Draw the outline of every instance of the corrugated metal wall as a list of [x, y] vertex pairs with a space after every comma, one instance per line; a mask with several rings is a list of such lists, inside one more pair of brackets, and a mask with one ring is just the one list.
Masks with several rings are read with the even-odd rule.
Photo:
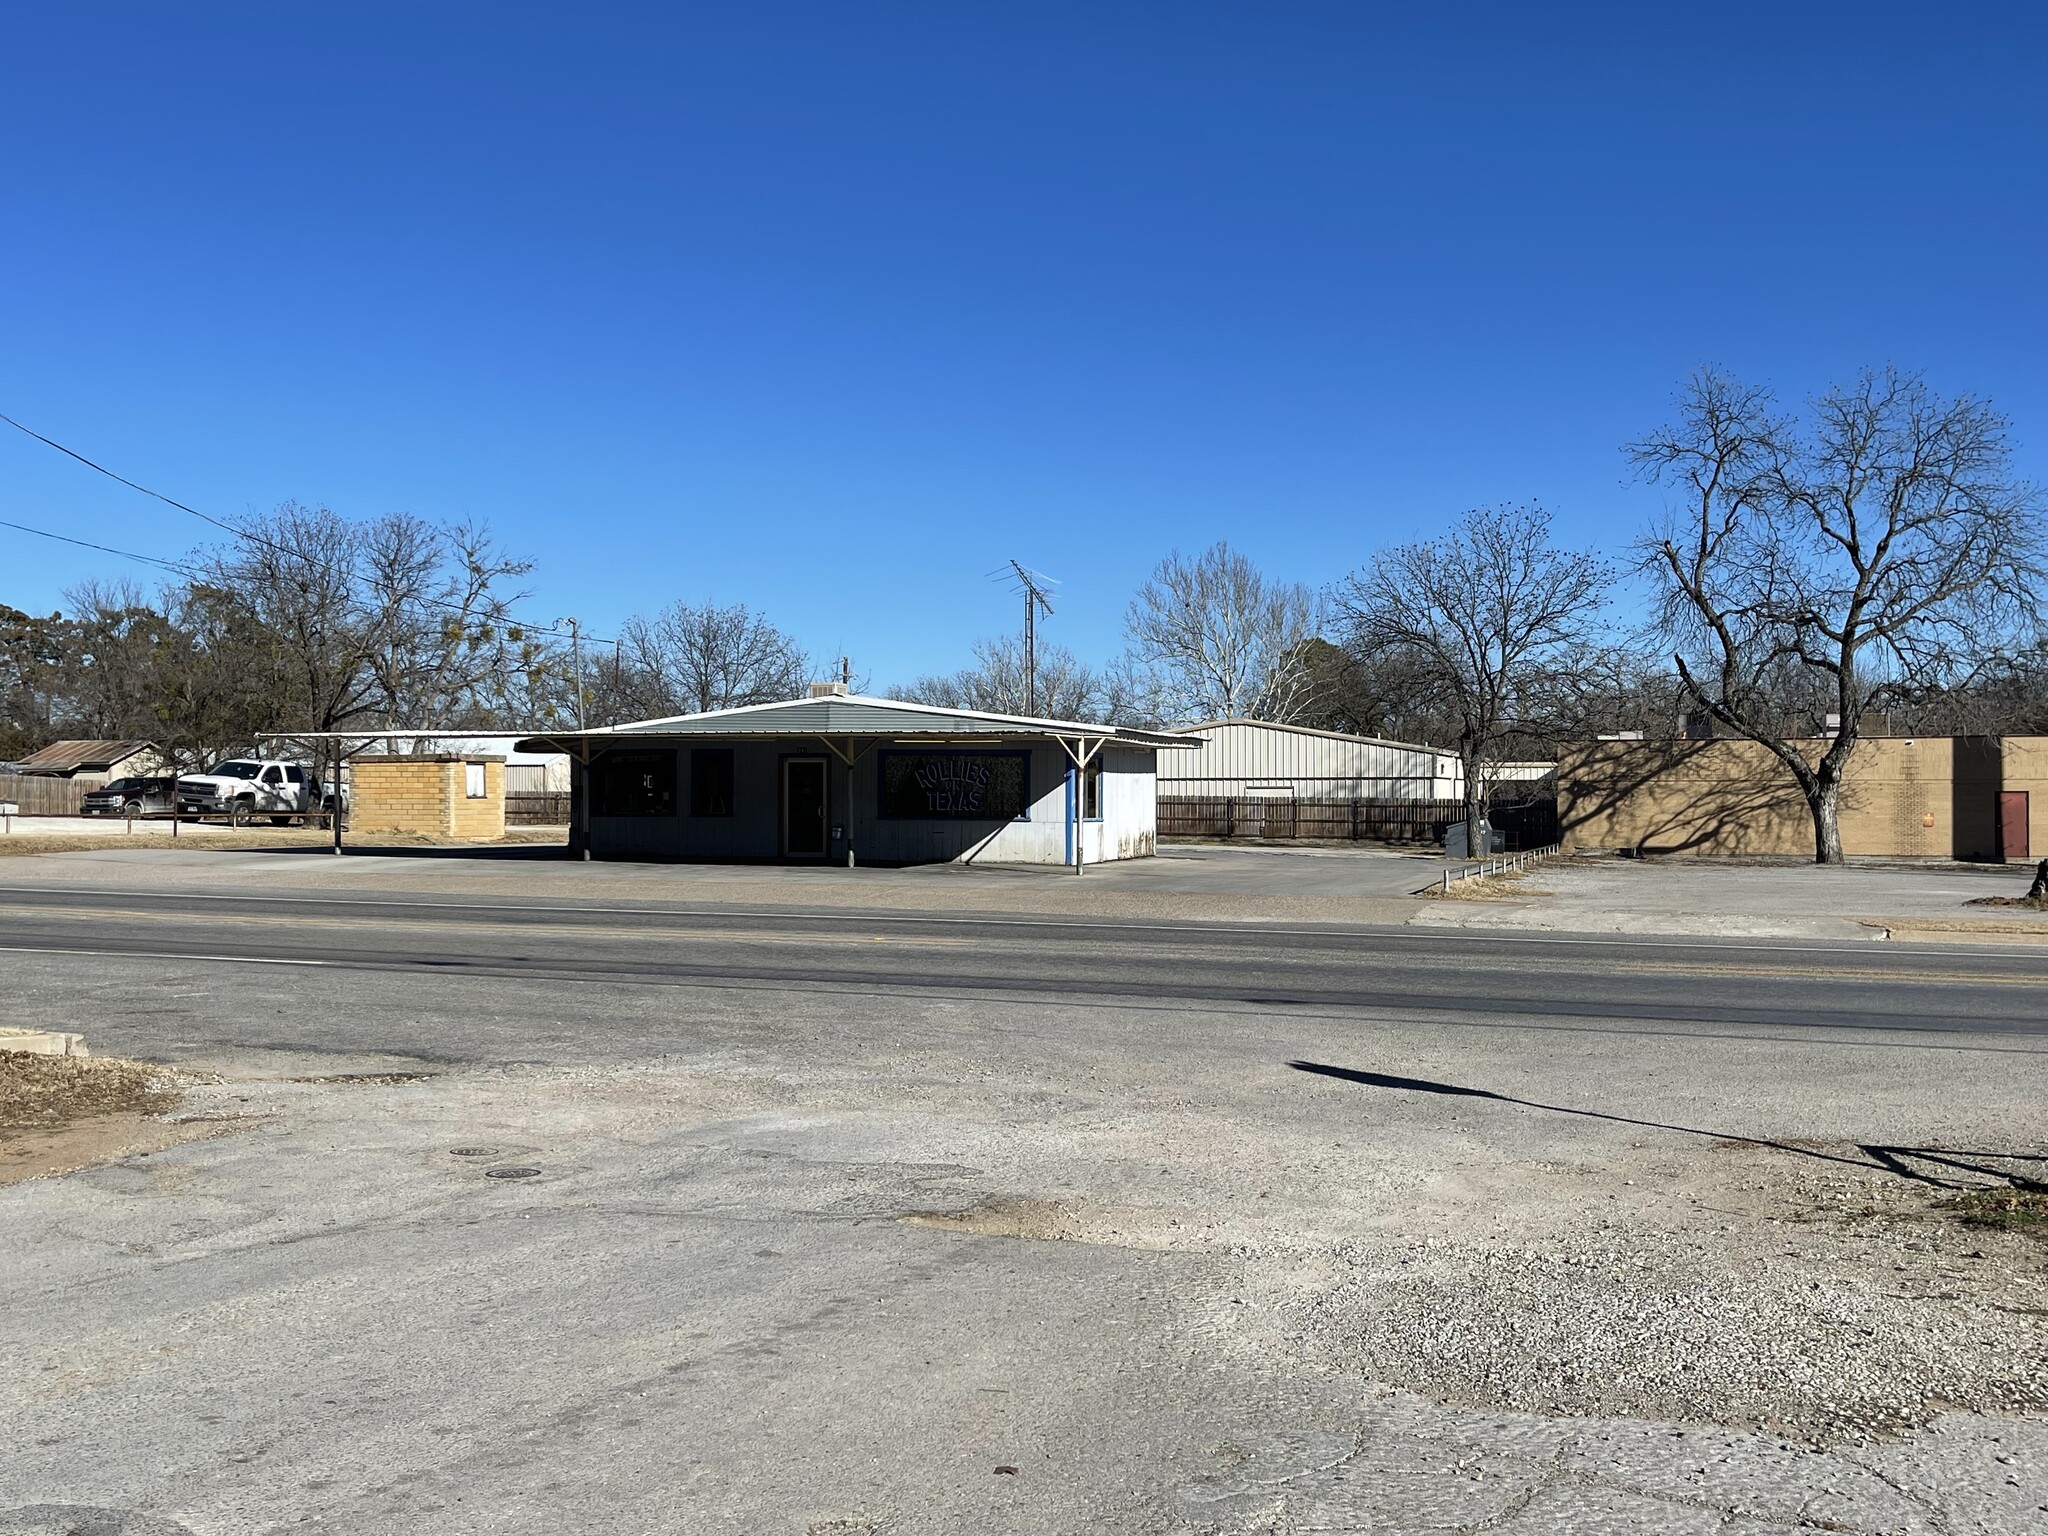
[[1161, 753], [1158, 792], [1162, 798], [1291, 794], [1304, 798], [1452, 800], [1462, 797], [1462, 774], [1456, 755], [1426, 748], [1254, 723], [1231, 723], [1191, 729], [1209, 743], [1199, 751]]

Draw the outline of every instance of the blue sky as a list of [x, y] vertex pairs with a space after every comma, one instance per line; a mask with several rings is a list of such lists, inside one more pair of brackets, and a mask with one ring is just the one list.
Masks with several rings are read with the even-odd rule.
[[[1062, 580], [1048, 636], [1107, 660], [1130, 592], [1163, 553], [1227, 537], [1276, 574], [1318, 584], [1474, 503], [1538, 499], [1576, 542], [1622, 544], [1655, 504], [1625, 481], [1617, 445], [1662, 420], [1679, 377], [1709, 359], [1798, 397], [1867, 363], [1923, 368], [1939, 388], [1988, 393], [2013, 416], [2026, 472], [2048, 481], [2048, 8], [2037, 5], [1483, 6], [1020, 0], [761, 0], [725, 6], [13, 7], [0, 74], [0, 410], [196, 507], [234, 514], [293, 498], [353, 514], [481, 515], [537, 562], [530, 616], [580, 615], [594, 633], [678, 597], [754, 603], [821, 653], [847, 650], [877, 685], [961, 663], [971, 640], [1013, 624], [1015, 602], [984, 574], [1012, 555]], [[0, 433], [0, 516], [159, 555], [187, 550], [206, 530], [9, 432]], [[69, 582], [123, 563], [0, 529], [0, 601], [47, 610]]]

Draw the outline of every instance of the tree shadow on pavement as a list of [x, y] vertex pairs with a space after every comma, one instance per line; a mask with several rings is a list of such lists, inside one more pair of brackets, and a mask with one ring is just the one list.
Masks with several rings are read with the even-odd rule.
[[1858, 1144], [1856, 1157], [1783, 1141], [1673, 1124], [1588, 1109], [1543, 1103], [1483, 1089], [1298, 1060], [1287, 1063], [1296, 1070], [1379, 1089], [1489, 1100], [1527, 1108], [1766, 1148], [1804, 1157], [1892, 1175], [1935, 1188], [1965, 1190], [1982, 1187], [1983, 1180], [1995, 1180], [2023, 1190], [2048, 1191], [2048, 1183], [1998, 1164], [2048, 1165], [2048, 1153], [1988, 1152], [1866, 1144]]

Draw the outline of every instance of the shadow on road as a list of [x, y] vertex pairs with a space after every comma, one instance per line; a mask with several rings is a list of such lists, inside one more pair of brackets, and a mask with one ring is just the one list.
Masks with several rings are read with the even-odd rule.
[[[1980, 1180], [1998, 1180], [2022, 1190], [2048, 1190], [2048, 1183], [1997, 1165], [2001, 1163], [2048, 1164], [2048, 1153], [1984, 1152], [1863, 1144], [1856, 1147], [1861, 1156], [1848, 1156], [1788, 1142], [1654, 1121], [1594, 1110], [1541, 1103], [1483, 1089], [1298, 1060], [1287, 1063], [1296, 1070], [1372, 1088], [1489, 1100], [1533, 1109], [1767, 1148], [1805, 1157], [1893, 1175], [1936, 1188], [1962, 1190], [1981, 1187]], [[1977, 1177], [1967, 1180], [1945, 1177], [1938, 1170]]]

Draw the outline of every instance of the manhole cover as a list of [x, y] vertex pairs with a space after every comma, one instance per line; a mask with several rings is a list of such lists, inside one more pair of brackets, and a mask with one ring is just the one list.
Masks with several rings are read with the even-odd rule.
[[451, 1155], [467, 1158], [495, 1156], [497, 1149], [486, 1147], [460, 1147], [451, 1150]]
[[485, 1177], [496, 1179], [523, 1179], [539, 1176], [541, 1170], [533, 1167], [493, 1167], [485, 1171]]

